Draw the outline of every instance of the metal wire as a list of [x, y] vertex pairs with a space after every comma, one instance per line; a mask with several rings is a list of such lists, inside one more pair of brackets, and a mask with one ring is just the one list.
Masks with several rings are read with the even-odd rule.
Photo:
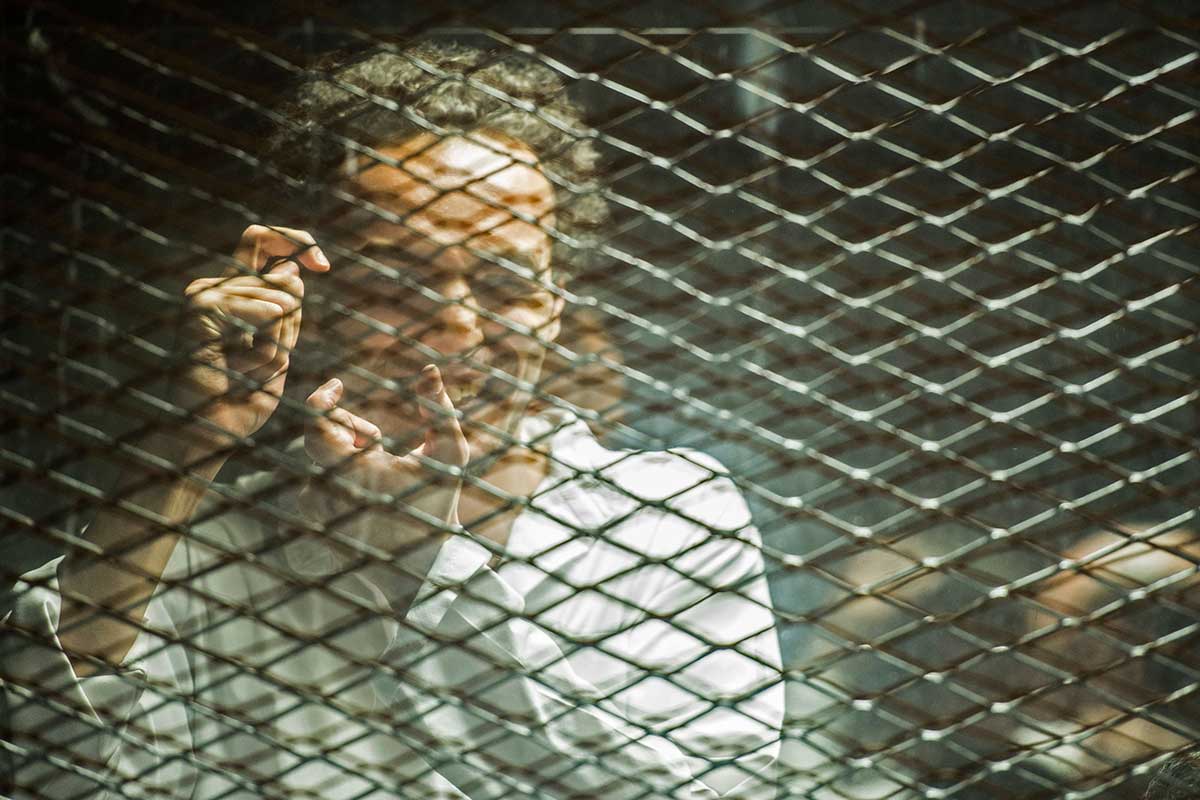
[[[1188, 4], [1080, 2], [824, 3], [461, 3], [448, 10], [375, 3], [198, 4], [159, 0], [94, 9], [33, 3], [6, 37], [6, 197], [0, 306], [4, 310], [0, 511], [11, 594], [2, 645], [6, 797], [703, 797], [743, 780], [728, 796], [817, 799], [1190, 797], [1200, 736], [1200, 603], [1197, 187], [1200, 46]], [[264, 345], [264, 330], [220, 310], [223, 393], [187, 403], [178, 392], [196, 366], [194, 281], [206, 278], [226, 302], [260, 273], [232, 243], [252, 224], [310, 232], [334, 267], [302, 271], [304, 321], [277, 408], [260, 428], [224, 437], [220, 478], [157, 443], [221, 431], [219, 410], [267, 380], [235, 367], [237, 342]], [[315, 459], [313, 389], [342, 375], [345, 403], [385, 415], [382, 448], [399, 455], [421, 445], [418, 369], [439, 363], [468, 428], [493, 443], [460, 466], [427, 449], [409, 465], [423, 477], [398, 489], [361, 479], [369, 447]], [[473, 548], [489, 565], [447, 595], [423, 583], [428, 538], [400, 545], [376, 535], [380, 521]], [[68, 576], [85, 564], [105, 564], [158, 589], [149, 614]], [[532, 152], [555, 213], [485, 188], [523, 166], [510, 147]], [[127, 662], [60, 648], [117, 622], [138, 634]], [[420, 171], [472, 136], [480, 160], [468, 187]], [[181, 519], [144, 498], [190, 479], [206, 484], [205, 502]], [[528, 430], [483, 418], [474, 395], [530, 398]], [[499, 466], [525, 452], [546, 471], [515, 492]], [[516, 231], [539, 236], [551, 269], [502, 246]], [[438, 488], [461, 484], [459, 521], [429, 508]], [[167, 535], [178, 537], [170, 570], [148, 568], [144, 553]], [[484, 341], [450, 347], [447, 321], [465, 313]], [[420, 38], [476, 49], [456, 60], [410, 46]], [[105, 520], [121, 517], [135, 533], [100, 545]], [[369, 182], [382, 173], [410, 187], [402, 202]], [[540, 369], [492, 353], [531, 345]], [[672, 714], [638, 706], [685, 695]], [[475, 225], [469, 247], [447, 235]], [[69, 567], [33, 570], [65, 552]], [[456, 103], [492, 109], [471, 118]]]

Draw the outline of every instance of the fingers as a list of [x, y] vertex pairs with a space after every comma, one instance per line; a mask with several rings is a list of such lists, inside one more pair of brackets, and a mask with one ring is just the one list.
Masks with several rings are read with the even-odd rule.
[[278, 268], [271, 273], [231, 276], [227, 275], [196, 280], [189, 288], [196, 290], [211, 288], [233, 289], [239, 287], [247, 287], [270, 288], [285, 292], [296, 299], [302, 299], [304, 294], [304, 285], [293, 263], [289, 261], [290, 269]]
[[339, 379], [334, 378], [319, 386], [307, 399], [308, 406], [315, 411], [327, 412], [335, 408], [343, 393], [343, 384]]
[[221, 339], [229, 343], [223, 348], [229, 366], [258, 382], [273, 380], [281, 369], [285, 370], [291, 351], [297, 342], [300, 328], [300, 308], [305, 285], [300, 276], [300, 265], [321, 273], [329, 269], [329, 262], [308, 232], [276, 226], [250, 225], [243, 234], [233, 256], [255, 274], [246, 275], [232, 268], [224, 276], [194, 280], [185, 291], [190, 306], [200, 315], [198, 329], [206, 340]]
[[296, 345], [301, 328], [302, 316], [301, 308], [298, 306], [293, 312], [286, 314], [283, 318], [283, 325], [277, 341], [280, 348], [285, 357], [289, 356]]
[[228, 287], [215, 285], [207, 278], [189, 285], [188, 299], [194, 309], [209, 321], [210, 329], [209, 337], [224, 339], [229, 366], [260, 381], [271, 375], [286, 362], [298, 338], [301, 315], [299, 299], [286, 291], [243, 285]]
[[[359, 454], [367, 457], [360, 466], [369, 469], [381, 468], [385, 463], [400, 462], [383, 453], [380, 443], [382, 433], [378, 426], [338, 406], [344, 391], [343, 383], [335, 377], [318, 388], [308, 397], [307, 404], [312, 413], [306, 427], [305, 442], [308, 455], [323, 466], [338, 465]], [[430, 364], [422, 372], [416, 385], [421, 417], [428, 426], [421, 454], [451, 466], [464, 467], [469, 459], [469, 447], [453, 405], [445, 389], [439, 370]]]
[[343, 392], [342, 382], [335, 378], [322, 385], [309, 396], [307, 404], [312, 413], [306, 429], [305, 444], [309, 456], [322, 465], [329, 466], [342, 462], [358, 453], [376, 448], [382, 436], [380, 429], [372, 423], [337, 406]]
[[354, 433], [329, 419], [328, 414], [336, 408], [342, 394], [342, 382], [337, 379], [331, 379], [314, 391], [307, 399], [308, 408], [315, 413], [309, 417], [305, 434], [305, 445], [308, 455], [316, 462], [325, 465], [330, 465], [346, 458], [354, 453]]
[[234, 296], [226, 299], [222, 306], [222, 311], [232, 317], [257, 329], [253, 331], [226, 321], [226, 329], [222, 332], [223, 338], [236, 343], [227, 354], [230, 366], [244, 372], [274, 363], [279, 355], [279, 341], [287, 314], [279, 305], [268, 301]]
[[248, 298], [271, 303], [278, 307], [281, 312], [280, 317], [299, 315], [301, 310], [301, 302], [299, 298], [286, 291], [250, 286], [234, 286], [218, 291], [218, 296], [228, 298]]
[[276, 291], [286, 294], [297, 304], [303, 299], [305, 291], [304, 283], [301, 277], [299, 268], [294, 261], [289, 260], [281, 263], [270, 272], [260, 272], [250, 275], [240, 274], [234, 270], [228, 270], [221, 276], [197, 280], [189, 286], [189, 291], [210, 291], [214, 290], [237, 291], [251, 289]]
[[284, 258], [289, 260], [270, 272], [298, 271], [297, 263], [315, 272], [326, 272], [331, 267], [328, 259], [317, 245], [312, 235], [305, 231], [285, 227], [260, 225], [256, 224], [245, 228], [233, 257], [252, 271], [261, 273], [273, 259]]
[[260, 329], [272, 327], [286, 315], [285, 309], [277, 302], [272, 302], [270, 299], [235, 295], [220, 298], [218, 308], [229, 317], [239, 320], [247, 325], [256, 329]]
[[469, 448], [454, 407], [445, 389], [440, 372], [435, 365], [427, 365], [422, 371], [416, 386], [421, 417], [428, 425], [422, 454], [452, 466], [464, 467], [469, 459]]

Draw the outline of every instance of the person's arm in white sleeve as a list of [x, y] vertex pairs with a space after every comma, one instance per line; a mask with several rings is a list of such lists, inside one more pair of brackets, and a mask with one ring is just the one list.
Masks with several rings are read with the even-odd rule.
[[[257, 431], [274, 412], [280, 399], [300, 329], [301, 267], [320, 273], [330, 268], [310, 234], [287, 228], [251, 225], [244, 231], [233, 258], [242, 265], [220, 276], [191, 281], [176, 306], [180, 321], [179, 349], [189, 357], [172, 376], [171, 404], [186, 414], [186, 420], [170, 417], [152, 424], [136, 441], [139, 458], [119, 450], [121, 475], [118, 486], [62, 561], [58, 576], [62, 583], [60, 644], [78, 675], [121, 664], [137, 638], [139, 626], [180, 537], [235, 445]], [[241, 294], [253, 289], [253, 299]]]
[[[174, 550], [133, 641], [119, 663], [80, 674], [61, 638], [68, 624], [88, 625], [88, 618], [67, 624], [59, 613], [64, 595], [70, 590], [59, 581], [63, 559], [55, 559], [25, 575], [15, 586], [15, 606], [0, 624], [0, 689], [6, 699], [16, 799], [70, 800], [170, 793], [186, 797], [197, 782], [225, 772], [195, 740], [212, 711], [196, 712], [198, 687], [213, 684], [209, 655], [217, 636], [230, 628], [235, 616], [221, 611], [246, 606], [249, 574], [242, 563], [228, 558], [237, 548], [260, 549], [263, 533], [250, 517], [234, 515], [212, 516], [216, 503], [198, 512], [201, 519]], [[212, 626], [213, 618], [225, 619], [228, 624]], [[108, 611], [92, 608], [93, 615]]]
[[[53, 798], [107, 797], [112, 771], [122, 752], [122, 735], [143, 694], [145, 675], [141, 670], [124, 668], [78, 676], [59, 639], [61, 601], [56, 575], [61, 559], [56, 559], [27, 574], [16, 584], [16, 601], [0, 632], [0, 682], [6, 699], [15, 787], [19, 796]], [[187, 676], [165, 675], [161, 680], [187, 680]]]

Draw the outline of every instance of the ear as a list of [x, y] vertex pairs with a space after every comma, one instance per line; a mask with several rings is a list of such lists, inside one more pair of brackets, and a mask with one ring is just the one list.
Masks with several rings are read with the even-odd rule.
[[348, 145], [345, 149], [343, 159], [340, 168], [340, 177], [347, 180], [352, 179], [358, 174], [360, 170], [358, 154], [351, 148]]
[[551, 313], [546, 323], [539, 327], [537, 334], [539, 339], [544, 342], [548, 343], [556, 341], [561, 333], [562, 325], [562, 317], [566, 302], [565, 298], [559, 295], [555, 295], [553, 301]]

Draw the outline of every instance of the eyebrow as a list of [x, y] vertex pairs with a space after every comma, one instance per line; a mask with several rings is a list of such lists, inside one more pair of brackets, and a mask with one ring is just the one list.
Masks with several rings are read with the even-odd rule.
[[478, 258], [482, 268], [514, 274], [513, 265], [528, 270], [529, 275], [536, 278], [549, 271], [549, 266], [542, 268], [539, 264], [535, 253], [526, 250], [510, 249], [499, 251], [489, 251], [476, 248], [471, 254]]
[[419, 284], [419, 276], [425, 272], [426, 263], [424, 259], [406, 259], [402, 261], [396, 258], [397, 248], [373, 243], [351, 254], [349, 269], [342, 270], [343, 275], [351, 284], [405, 286], [409, 280]]
[[360, 190], [353, 191], [353, 195], [358, 199], [373, 203], [375, 200], [404, 200], [403, 194], [396, 191], [383, 189], [369, 190]]
[[[401, 287], [419, 290], [429, 287], [426, 282], [431, 276], [439, 273], [438, 266], [426, 258], [416, 258], [401, 264], [391, 263], [391, 258], [400, 248], [382, 244], [370, 244], [355, 254], [379, 262], [385, 269], [358, 261], [354, 266], [367, 272], [356, 276], [346, 275], [346, 279], [361, 291], [372, 291], [371, 287], [385, 286], [397, 289]], [[539, 291], [546, 291], [545, 284], [549, 283], [550, 265], [540, 271], [536, 266], [537, 260], [533, 253], [523, 250], [508, 249], [494, 252], [482, 250], [477, 252], [490, 254], [499, 261], [494, 262], [472, 253], [476, 258], [474, 277], [485, 280], [492, 276], [513, 276], [525, 281], [532, 281]], [[501, 259], [509, 261], [528, 272], [519, 271], [503, 263]], [[473, 267], [468, 267], [462, 274], [469, 275]]]
[[[390, 221], [402, 221], [420, 207], [411, 204], [402, 193], [385, 190], [377, 190], [368, 192], [354, 192], [354, 198], [355, 202], [351, 204], [360, 212], [365, 211], [370, 212], [375, 218]], [[398, 204], [403, 207], [397, 211], [387, 206], [392, 203]]]

